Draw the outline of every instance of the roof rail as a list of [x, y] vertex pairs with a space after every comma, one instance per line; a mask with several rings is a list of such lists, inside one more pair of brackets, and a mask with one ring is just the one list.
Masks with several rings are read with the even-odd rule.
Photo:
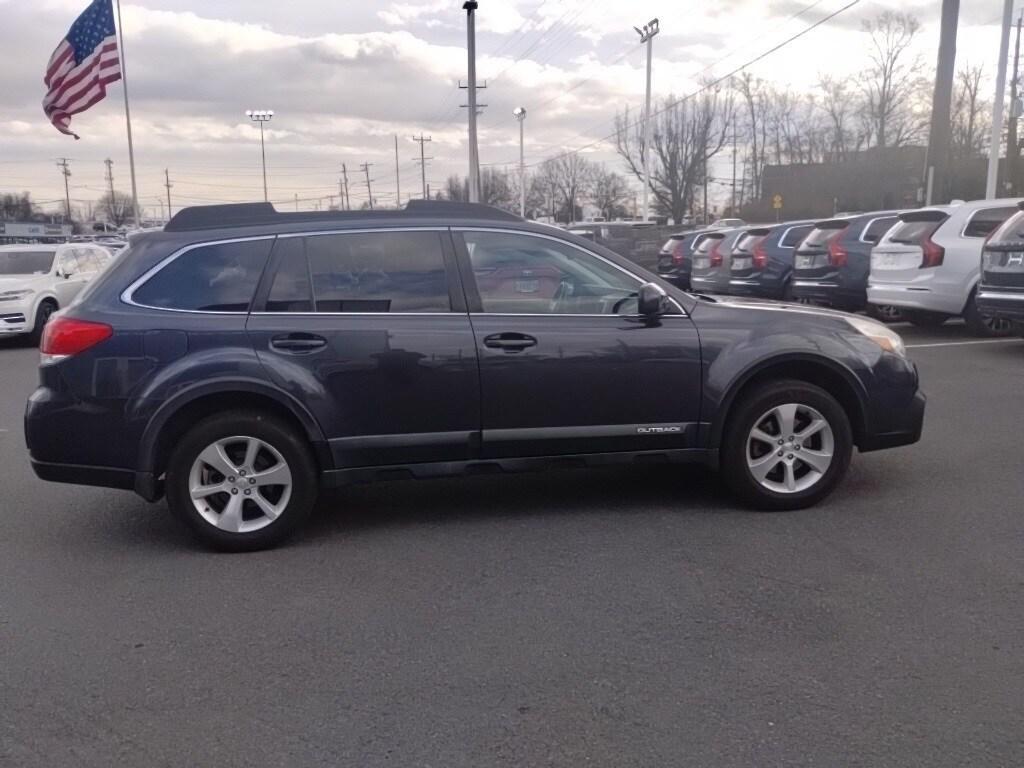
[[389, 209], [346, 211], [278, 212], [270, 202], [195, 206], [182, 209], [172, 217], [163, 230], [170, 232], [177, 232], [228, 227], [307, 222], [339, 221], [374, 218], [406, 217], [415, 218], [442, 216], [454, 218], [511, 221], [521, 221], [521, 217], [487, 205], [445, 201], [423, 200], [412, 200], [401, 210]]

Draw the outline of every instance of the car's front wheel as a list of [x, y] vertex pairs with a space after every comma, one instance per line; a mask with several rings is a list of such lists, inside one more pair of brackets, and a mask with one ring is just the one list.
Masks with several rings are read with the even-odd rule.
[[280, 419], [258, 411], [235, 411], [208, 417], [189, 430], [178, 443], [170, 458], [166, 478], [167, 497], [170, 508], [207, 545], [226, 551], [251, 551], [274, 546], [293, 533], [308, 516], [316, 499], [318, 478], [313, 457], [303, 436]]
[[828, 495], [838, 484], [846, 473], [853, 450], [852, 430], [846, 413], [834, 397], [819, 387], [801, 381], [781, 381], [749, 392], [735, 405], [723, 438], [721, 458], [722, 472], [731, 489], [745, 502], [760, 509], [771, 510], [797, 509], [813, 505]]

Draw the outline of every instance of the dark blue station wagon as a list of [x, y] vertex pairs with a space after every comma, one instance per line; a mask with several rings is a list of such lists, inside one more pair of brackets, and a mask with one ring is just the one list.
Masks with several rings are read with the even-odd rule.
[[33, 467], [42, 479], [132, 489], [151, 502], [166, 494], [170, 508], [207, 544], [229, 550], [257, 549], [278, 543], [308, 516], [320, 487], [365, 480], [620, 462], [701, 462], [720, 469], [742, 501], [762, 509], [792, 509], [819, 502], [841, 481], [855, 447], [865, 451], [912, 443], [921, 433], [925, 401], [899, 336], [871, 320], [805, 307], [693, 297], [594, 243], [481, 206], [427, 202], [396, 211], [285, 215], [264, 204], [185, 209], [161, 232], [141, 235], [71, 306], [54, 316], [44, 331], [39, 387], [29, 399], [24, 427]]

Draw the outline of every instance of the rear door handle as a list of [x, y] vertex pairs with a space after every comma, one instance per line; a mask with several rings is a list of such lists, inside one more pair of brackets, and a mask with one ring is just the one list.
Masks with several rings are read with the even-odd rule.
[[305, 333], [293, 333], [271, 337], [270, 346], [275, 350], [291, 354], [304, 354], [313, 352], [327, 347], [327, 340], [323, 337], [317, 335]]
[[489, 348], [500, 349], [511, 352], [516, 352], [537, 345], [537, 340], [533, 337], [522, 333], [506, 332], [487, 336], [484, 340], [484, 345]]

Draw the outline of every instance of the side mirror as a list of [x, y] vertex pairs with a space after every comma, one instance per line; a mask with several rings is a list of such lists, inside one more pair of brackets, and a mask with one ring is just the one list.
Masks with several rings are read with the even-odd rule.
[[667, 313], [668, 309], [669, 301], [668, 297], [662, 288], [653, 283], [646, 283], [641, 285], [638, 291], [638, 313], [642, 316], [648, 318], [654, 318]]

